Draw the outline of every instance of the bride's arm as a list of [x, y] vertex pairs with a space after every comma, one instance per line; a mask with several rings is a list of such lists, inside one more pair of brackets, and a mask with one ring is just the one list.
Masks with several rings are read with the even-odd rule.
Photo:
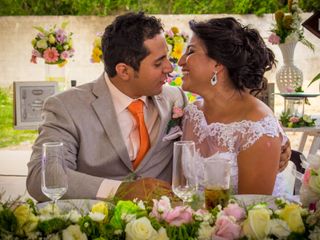
[[279, 158], [281, 150], [281, 141], [279, 137], [270, 137], [263, 135], [251, 146], [247, 149], [242, 151], [238, 154], [238, 173], [239, 177], [238, 182], [238, 194], [270, 194], [271, 196], [274, 187], [275, 181], [279, 166]]

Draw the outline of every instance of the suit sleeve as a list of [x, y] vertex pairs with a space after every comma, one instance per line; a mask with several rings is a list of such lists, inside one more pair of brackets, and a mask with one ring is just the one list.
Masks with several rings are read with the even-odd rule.
[[42, 114], [43, 122], [39, 129], [39, 135], [34, 144], [30, 162], [28, 164], [27, 188], [30, 195], [39, 201], [43, 201], [48, 200], [42, 192], [41, 189], [41, 166], [42, 144], [46, 142], [64, 142], [64, 159], [67, 167], [68, 183], [68, 188], [67, 192], [62, 198], [89, 198], [94, 199], [101, 184], [104, 179], [102, 178], [93, 176], [83, 173], [77, 171], [77, 159], [79, 144], [79, 139], [78, 132], [73, 120], [65, 106], [61, 100], [55, 96], [48, 98], [44, 105]]

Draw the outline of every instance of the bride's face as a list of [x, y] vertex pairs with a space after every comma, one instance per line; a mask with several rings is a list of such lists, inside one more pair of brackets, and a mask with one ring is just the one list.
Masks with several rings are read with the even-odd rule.
[[183, 79], [182, 90], [189, 91], [201, 95], [201, 93], [211, 87], [210, 80], [214, 73], [216, 63], [217, 62], [207, 56], [206, 52], [206, 48], [202, 41], [195, 35], [193, 35], [188, 45], [185, 54], [181, 58], [178, 63], [182, 68], [183, 75]]

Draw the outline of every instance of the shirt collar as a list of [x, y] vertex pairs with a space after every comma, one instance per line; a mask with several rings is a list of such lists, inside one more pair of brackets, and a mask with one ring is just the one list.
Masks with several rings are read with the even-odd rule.
[[[107, 74], [105, 73], [104, 75], [106, 83], [110, 91], [111, 97], [114, 104], [115, 110], [117, 114], [118, 114], [125, 110], [133, 101], [137, 100], [138, 99], [134, 99], [126, 95], [117, 88], [110, 80]], [[141, 96], [143, 97], [137, 98], [143, 101], [145, 106], [148, 107], [148, 103], [147, 98], [146, 96]]]

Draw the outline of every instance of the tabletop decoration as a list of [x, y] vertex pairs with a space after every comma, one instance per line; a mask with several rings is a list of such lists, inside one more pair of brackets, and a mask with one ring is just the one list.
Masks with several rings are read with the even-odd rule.
[[93, 47], [91, 55], [91, 57], [90, 61], [93, 63], [100, 63], [102, 60], [102, 46], [101, 48], [102, 33], [97, 33], [97, 34], [93, 42]]
[[303, 80], [303, 75], [301, 70], [297, 68], [294, 64], [294, 50], [297, 43], [299, 41], [314, 51], [314, 46], [304, 37], [302, 24], [302, 19], [299, 14], [303, 12], [298, 5], [298, 0], [288, 0], [288, 14], [281, 10], [275, 11], [275, 19], [276, 23], [273, 26], [271, 30], [272, 34], [270, 35], [268, 39], [270, 43], [278, 45], [282, 53], [284, 65], [279, 69], [276, 75], [276, 82], [280, 92], [286, 92], [286, 88], [290, 87], [295, 88], [302, 86]]
[[298, 204], [289, 202], [283, 199], [275, 199], [275, 208], [271, 208], [264, 202], [259, 202], [247, 206], [234, 200], [230, 200], [228, 205], [224, 208], [219, 205], [210, 211], [203, 209], [192, 209], [189, 205], [179, 206], [172, 206], [169, 197], [163, 196], [158, 200], [153, 199], [153, 205], [147, 205], [140, 200], [125, 201], [121, 200], [114, 204], [101, 201], [97, 202], [88, 210], [74, 208], [67, 210], [56, 207], [53, 213], [51, 203], [40, 209], [32, 201], [22, 202], [17, 200], [12, 202], [5, 202], [0, 204], [0, 239], [44, 239], [61, 240], [78, 239], [83, 240], [90, 239], [141, 240], [196, 239], [200, 240], [221, 239], [318, 239], [320, 231], [320, 210], [310, 210], [303, 208]]
[[311, 117], [311, 116], [305, 114], [302, 116], [295, 116], [295, 115], [290, 112], [292, 111], [286, 110], [288, 111], [283, 111], [280, 116], [280, 121], [282, 126], [285, 127], [289, 128], [308, 127], [314, 127], [315, 125], [316, 119], [312, 118]]
[[40, 26], [34, 26], [35, 29], [39, 31], [36, 36], [32, 41], [32, 45], [33, 49], [32, 51], [31, 62], [37, 64], [37, 58], [43, 58], [45, 62], [45, 75], [46, 81], [54, 81], [58, 82], [59, 86], [59, 90], [64, 90], [66, 84], [65, 71], [64, 67], [66, 64], [68, 59], [73, 57], [75, 51], [73, 47], [72, 37], [73, 33], [71, 32], [67, 33], [65, 29], [67, 28], [68, 22], [63, 22], [59, 28], [55, 25], [49, 28], [44, 28]]

